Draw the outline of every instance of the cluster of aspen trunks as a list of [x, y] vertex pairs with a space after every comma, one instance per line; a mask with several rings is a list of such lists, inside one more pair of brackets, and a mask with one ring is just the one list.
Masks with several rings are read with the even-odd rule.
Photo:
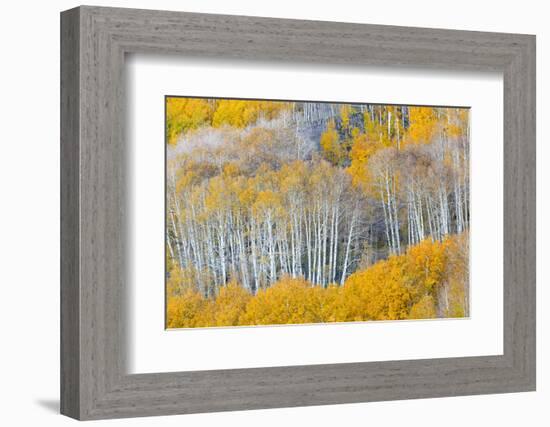
[[393, 255], [349, 276], [343, 285], [333, 284], [326, 287], [316, 286], [303, 278], [293, 278], [287, 274], [265, 289], [261, 289], [253, 295], [234, 280], [219, 288], [216, 298], [206, 297], [193, 287], [181, 288], [182, 270], [174, 270], [168, 281], [167, 328], [315, 323], [464, 317], [469, 315], [468, 283], [465, 279], [468, 271], [468, 233], [448, 236], [441, 241], [427, 239], [409, 247], [402, 255]]
[[[234, 118], [244, 107], [223, 104], [225, 116], [214, 114], [221, 109], [220, 104], [209, 100], [203, 122], [183, 130], [168, 147], [166, 231], [168, 275], [175, 267], [205, 297], [216, 297], [221, 287], [234, 280], [253, 295], [284, 277], [302, 278], [317, 286], [343, 285], [351, 274], [390, 256], [405, 253], [407, 248], [429, 238], [441, 242], [447, 235], [466, 232], [469, 221], [469, 155], [468, 110], [455, 108], [309, 103], [283, 103], [265, 116], [259, 111], [253, 119]], [[214, 111], [211, 119], [207, 111]]]

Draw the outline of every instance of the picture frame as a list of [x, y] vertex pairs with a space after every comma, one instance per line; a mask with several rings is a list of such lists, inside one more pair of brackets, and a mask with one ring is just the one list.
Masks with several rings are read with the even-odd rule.
[[[535, 265], [536, 261], [535, 184], [535, 36], [525, 35], [386, 26], [82, 6], [61, 13], [61, 414], [81, 420], [318, 405], [404, 399], [529, 391], [536, 388]], [[504, 81], [504, 259], [503, 354], [496, 356], [458, 357], [431, 359], [142, 374], [127, 374], [127, 335], [126, 312], [128, 229], [126, 222], [127, 148], [125, 144], [124, 61], [128, 53], [168, 54], [210, 58], [280, 60], [311, 64], [337, 64], [350, 67], [366, 65], [502, 72]]]

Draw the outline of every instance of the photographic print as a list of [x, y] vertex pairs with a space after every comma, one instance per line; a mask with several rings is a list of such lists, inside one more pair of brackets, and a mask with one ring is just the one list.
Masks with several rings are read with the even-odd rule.
[[166, 191], [165, 210], [166, 272], [166, 328], [217, 327], [417, 319], [469, 317], [469, 229], [470, 207], [469, 160], [469, 107], [396, 105], [165, 96]]

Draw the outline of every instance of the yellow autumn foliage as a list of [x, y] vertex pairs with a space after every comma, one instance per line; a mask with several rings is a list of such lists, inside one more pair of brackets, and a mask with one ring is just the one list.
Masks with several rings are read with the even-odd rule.
[[212, 118], [212, 126], [219, 127], [223, 125], [227, 125], [239, 128], [243, 128], [255, 122], [262, 117], [269, 120], [277, 117], [281, 111], [289, 108], [289, 104], [284, 102], [256, 100], [240, 100], [222, 99], [217, 102], [217, 107]]
[[333, 120], [328, 123], [327, 128], [321, 135], [320, 140], [320, 144], [324, 158], [332, 164], [334, 165], [338, 165], [342, 158], [342, 146], [339, 140], [339, 135], [335, 127], [335, 124]]
[[168, 144], [175, 144], [181, 134], [198, 128], [205, 125], [210, 125], [214, 127], [220, 127], [225, 125], [242, 128], [254, 123], [260, 118], [264, 118], [268, 120], [276, 118], [281, 112], [290, 108], [291, 104], [286, 102], [228, 99], [221, 100], [204, 98], [168, 97], [166, 101], [166, 131]]
[[350, 115], [353, 111], [352, 107], [348, 104], [343, 104], [340, 108], [340, 115], [343, 129], [347, 129], [349, 127], [350, 121]]
[[353, 141], [350, 153], [351, 165], [346, 169], [352, 178], [352, 181], [355, 186], [359, 186], [366, 189], [372, 180], [371, 172], [368, 167], [368, 163], [372, 156], [379, 150], [379, 146], [374, 142], [368, 139], [368, 137], [364, 134], [355, 133], [352, 140]]
[[429, 319], [437, 317], [436, 305], [433, 296], [429, 295], [425, 295], [417, 302], [411, 307], [408, 317], [410, 319]]
[[410, 117], [410, 127], [408, 131], [408, 142], [415, 144], [426, 144], [431, 143], [437, 132], [437, 127], [439, 126], [438, 111], [431, 107], [425, 107], [418, 106], [414, 107], [410, 107], [409, 111]]
[[315, 287], [304, 279], [282, 278], [279, 282], [264, 290], [260, 290], [247, 306], [245, 311], [241, 319], [242, 324], [253, 325], [311, 323], [315, 323], [323, 321], [320, 315], [320, 306], [321, 288]]
[[192, 290], [187, 290], [179, 296], [168, 296], [167, 301], [166, 313], [167, 315], [166, 323], [167, 328], [185, 328], [211, 326], [201, 321], [201, 319], [208, 306], [208, 302], [199, 292]]
[[206, 99], [194, 98], [186, 98], [172, 97], [166, 99], [166, 128], [168, 143], [175, 144], [179, 135], [183, 132], [193, 129], [196, 129], [210, 120], [213, 112], [212, 106]]
[[[404, 254], [391, 256], [365, 269], [357, 271], [348, 277], [343, 286], [332, 284], [325, 288], [314, 285], [302, 278], [282, 277], [272, 286], [258, 291], [253, 295], [234, 280], [222, 287], [214, 298], [205, 296], [196, 290], [189, 288], [186, 275], [176, 271], [172, 272], [168, 281], [167, 328], [255, 325], [292, 324], [383, 320], [426, 319], [440, 317], [463, 317], [468, 315], [467, 287], [468, 283], [468, 236], [463, 234], [450, 237], [441, 242], [427, 239], [408, 249]], [[183, 284], [177, 287], [178, 280], [183, 280]], [[179, 289], [177, 294], [172, 289]]]
[[345, 309], [346, 321], [373, 320], [397, 320], [406, 318], [411, 300], [411, 295], [402, 274], [400, 262], [404, 257], [390, 257], [389, 259], [375, 264], [371, 267], [352, 274], [346, 281], [342, 291], [344, 296], [343, 303]]

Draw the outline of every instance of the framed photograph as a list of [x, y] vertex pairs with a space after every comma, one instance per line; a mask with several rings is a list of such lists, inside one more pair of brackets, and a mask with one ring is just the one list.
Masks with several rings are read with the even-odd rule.
[[111, 8], [84, 6], [61, 13], [61, 412], [81, 420], [527, 391], [535, 390], [535, 36]]

